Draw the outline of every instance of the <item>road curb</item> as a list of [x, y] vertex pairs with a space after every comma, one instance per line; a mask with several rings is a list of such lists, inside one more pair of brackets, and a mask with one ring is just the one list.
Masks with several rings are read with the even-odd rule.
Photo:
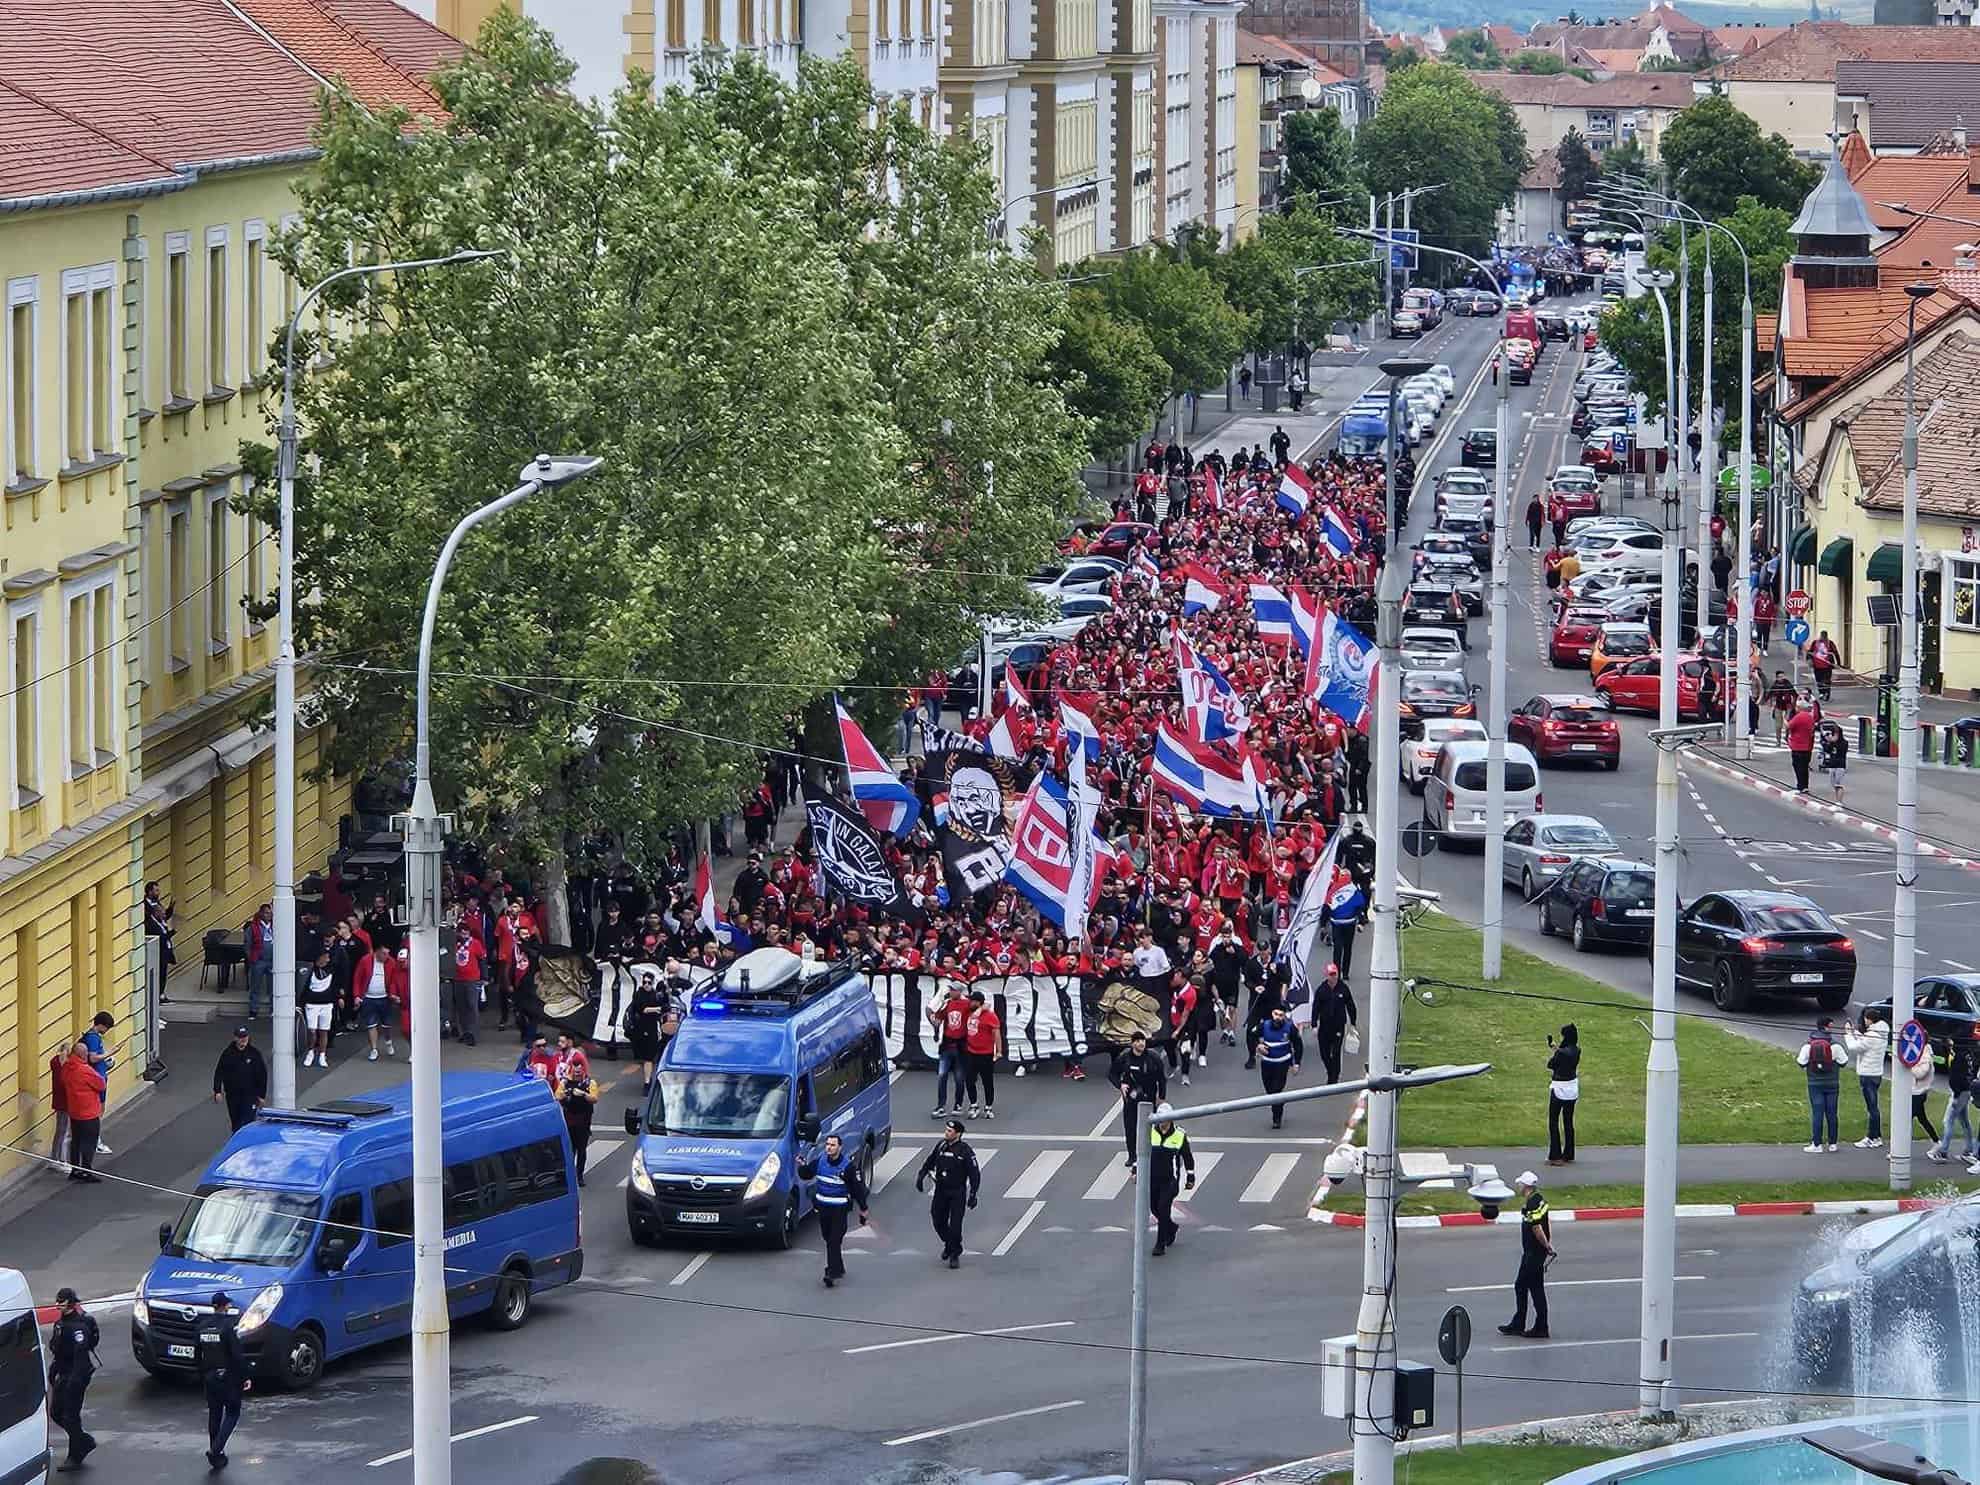
[[[1788, 802], [1827, 821], [1844, 825], [1887, 841], [1896, 842], [1897, 832], [1894, 827], [1838, 808], [1815, 797], [1776, 783], [1739, 765], [1726, 762], [1707, 753], [1694, 750], [1680, 755], [1680, 765], [1696, 763], [1755, 792]], [[1980, 860], [1953, 854], [1921, 838], [1917, 843], [1919, 853], [1963, 869], [1980, 871]]]
[[[1679, 1219], [1784, 1216], [1831, 1216], [1884, 1215], [1927, 1210], [1947, 1203], [1935, 1198], [1908, 1197], [1882, 1199], [1711, 1204], [1679, 1204], [1674, 1211]], [[1502, 1211], [1494, 1220], [1477, 1213], [1458, 1213], [1409, 1215], [1396, 1218], [1397, 1228], [1461, 1228], [1516, 1224], [1520, 1220], [1518, 1211]], [[1639, 1221], [1646, 1213], [1643, 1207], [1550, 1209], [1550, 1218], [1557, 1222]], [[1309, 1221], [1361, 1230], [1367, 1223], [1363, 1215], [1309, 1209]]]

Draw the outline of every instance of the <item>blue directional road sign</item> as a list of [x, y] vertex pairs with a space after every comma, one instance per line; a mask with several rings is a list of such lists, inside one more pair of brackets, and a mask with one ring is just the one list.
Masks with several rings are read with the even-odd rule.
[[1810, 626], [1805, 617], [1795, 617], [1787, 620], [1784, 629], [1784, 636], [1790, 645], [1798, 647], [1804, 644], [1809, 639]]
[[1907, 1021], [1899, 1030], [1896, 1041], [1896, 1050], [1899, 1061], [1908, 1069], [1916, 1067], [1925, 1057], [1927, 1050], [1927, 1039], [1925, 1030], [1915, 1018]]
[[1416, 229], [1402, 228], [1390, 228], [1386, 234], [1390, 241], [1391, 265], [1394, 270], [1414, 272], [1417, 268], [1419, 255], [1416, 247], [1421, 235]]

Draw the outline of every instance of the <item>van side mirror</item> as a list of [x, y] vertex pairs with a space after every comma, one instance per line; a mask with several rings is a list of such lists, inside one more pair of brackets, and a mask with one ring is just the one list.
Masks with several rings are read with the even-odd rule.
[[168, 1221], [160, 1223], [158, 1229], [158, 1241], [160, 1250], [163, 1251], [170, 1247], [174, 1224]]
[[624, 1114], [624, 1126], [627, 1134], [636, 1136], [640, 1133], [639, 1124], [640, 1114], [637, 1107], [628, 1107]]
[[804, 1142], [813, 1142], [818, 1138], [821, 1127], [819, 1116], [815, 1113], [807, 1112], [799, 1116], [795, 1126], [797, 1138]]

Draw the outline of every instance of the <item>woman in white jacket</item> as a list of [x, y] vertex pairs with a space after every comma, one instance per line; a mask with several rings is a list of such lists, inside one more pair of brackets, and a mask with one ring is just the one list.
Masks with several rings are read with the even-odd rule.
[[1883, 1146], [1880, 1100], [1881, 1089], [1892, 1046], [1892, 1036], [1888, 1023], [1881, 1019], [1873, 1019], [1867, 1011], [1860, 1016], [1857, 1027], [1846, 1031], [1844, 1039], [1845, 1050], [1854, 1060], [1862, 1096], [1866, 1106], [1868, 1122], [1866, 1135], [1856, 1142], [1857, 1148], [1875, 1148]]

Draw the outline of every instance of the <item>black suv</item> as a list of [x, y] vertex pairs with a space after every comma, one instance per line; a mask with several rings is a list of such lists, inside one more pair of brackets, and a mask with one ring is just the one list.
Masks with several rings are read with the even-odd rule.
[[1616, 859], [1583, 859], [1561, 872], [1536, 899], [1540, 932], [1544, 935], [1568, 933], [1575, 948], [1584, 952], [1596, 943], [1645, 947], [1652, 942], [1654, 922], [1655, 868], [1650, 864]]
[[1491, 428], [1476, 428], [1466, 431], [1461, 443], [1461, 464], [1466, 467], [1491, 467], [1496, 465], [1498, 455], [1496, 430]]

